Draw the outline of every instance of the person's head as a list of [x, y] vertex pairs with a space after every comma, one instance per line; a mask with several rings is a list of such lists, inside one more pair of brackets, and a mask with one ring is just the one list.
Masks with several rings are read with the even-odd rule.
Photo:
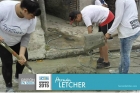
[[22, 0], [20, 5], [21, 9], [21, 12], [24, 17], [24, 18], [29, 19], [31, 19], [35, 17], [35, 16], [39, 16], [41, 14], [41, 10], [39, 6], [39, 4], [37, 0]]
[[81, 22], [82, 20], [82, 15], [80, 11], [74, 10], [76, 11], [72, 11], [69, 15], [71, 21], [71, 25], [74, 21], [78, 22]]

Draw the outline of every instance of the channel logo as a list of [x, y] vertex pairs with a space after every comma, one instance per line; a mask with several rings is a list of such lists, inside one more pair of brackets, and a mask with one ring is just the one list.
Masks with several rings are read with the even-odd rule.
[[36, 88], [36, 75], [34, 74], [19, 74], [19, 81], [18, 86], [19, 84], [19, 90], [36, 90], [35, 86]]
[[36, 90], [51, 90], [51, 74], [36, 74]]
[[47, 76], [39, 76], [39, 80], [49, 80], [49, 77]]
[[21, 85], [35, 85], [35, 79], [31, 78], [21, 78]]

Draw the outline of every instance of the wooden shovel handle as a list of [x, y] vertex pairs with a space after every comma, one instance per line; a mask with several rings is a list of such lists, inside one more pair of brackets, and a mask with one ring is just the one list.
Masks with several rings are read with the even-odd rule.
[[[12, 49], [4, 42], [0, 41], [0, 44], [4, 47], [12, 54], [19, 60], [20, 60], [20, 58], [18, 54]], [[32, 70], [32, 68], [28, 65], [27, 61], [24, 65], [29, 69]]]

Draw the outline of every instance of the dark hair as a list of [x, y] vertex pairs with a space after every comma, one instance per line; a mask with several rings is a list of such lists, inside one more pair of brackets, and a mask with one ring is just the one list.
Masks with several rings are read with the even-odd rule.
[[30, 14], [31, 12], [34, 16], [38, 16], [41, 15], [41, 10], [39, 4], [37, 0], [22, 0], [20, 6], [22, 8], [26, 8], [27, 9]]
[[73, 11], [69, 14], [70, 20], [72, 20], [76, 19], [77, 15], [77, 14], [81, 14], [81, 12], [79, 11], [75, 10]]

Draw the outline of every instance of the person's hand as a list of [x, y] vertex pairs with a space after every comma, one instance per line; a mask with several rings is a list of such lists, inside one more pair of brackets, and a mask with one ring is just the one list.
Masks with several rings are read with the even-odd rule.
[[0, 42], [5, 40], [0, 36]]
[[106, 39], [108, 39], [112, 36], [108, 33], [105, 34]]
[[18, 62], [22, 65], [24, 65], [26, 62], [27, 61], [24, 55], [20, 54], [19, 56], [21, 60], [18, 60]]
[[101, 5], [104, 7], [108, 7], [108, 5], [106, 4]]

